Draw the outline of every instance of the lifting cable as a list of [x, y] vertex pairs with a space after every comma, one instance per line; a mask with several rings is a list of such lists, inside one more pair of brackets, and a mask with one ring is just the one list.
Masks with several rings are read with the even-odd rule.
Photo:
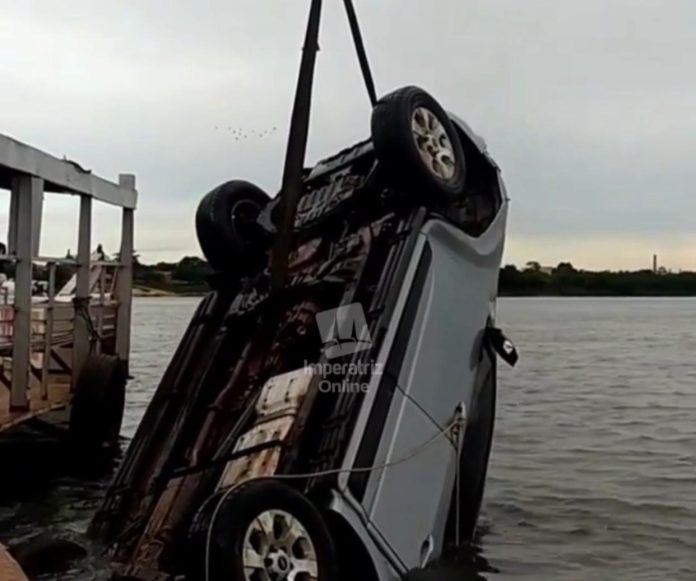
[[[319, 48], [318, 42], [321, 16], [322, 0], [312, 0], [307, 27], [290, 126], [279, 204], [279, 220], [275, 241], [271, 254], [271, 286], [273, 291], [278, 292], [284, 286], [288, 275], [289, 258], [298, 203], [303, 191], [303, 175], [309, 128], [316, 59]], [[352, 0], [343, 0], [363, 77], [372, 106], [377, 102], [376, 91], [356, 13]]]
[[344, 4], [348, 18], [351, 31], [364, 81], [370, 100], [373, 108], [377, 103], [377, 95], [374, 81], [366, 51], [357, 16], [352, 0], [344, 0]]
[[73, 300], [75, 316], [83, 319], [90, 337], [90, 354], [94, 351], [95, 345], [99, 344], [101, 346], [103, 338], [95, 325], [90, 312], [90, 297], [75, 297]]

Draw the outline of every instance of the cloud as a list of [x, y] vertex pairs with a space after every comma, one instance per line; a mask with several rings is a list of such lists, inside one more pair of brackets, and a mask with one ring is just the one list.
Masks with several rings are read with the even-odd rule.
[[[520, 261], [546, 256], [543, 248], [553, 248], [553, 256], [597, 268], [648, 262], [654, 246], [676, 267], [689, 265], [696, 201], [691, 191], [696, 175], [691, 155], [696, 149], [696, 82], [690, 72], [696, 41], [691, 24], [696, 20], [696, 6], [689, 0], [612, 0], [484, 0], [424, 2], [420, 0], [356, 0], [377, 82], [381, 93], [406, 84], [421, 84], [484, 136], [504, 172], [513, 202], [508, 256]], [[151, 0], [132, 2], [73, 0], [68, 3], [29, 0], [4, 6], [0, 29], [5, 49], [1, 63], [0, 130], [61, 156], [65, 154], [109, 178], [121, 172], [136, 172], [141, 196], [137, 242], [147, 261], [198, 252], [193, 231], [193, 214], [200, 196], [220, 182], [237, 177], [253, 180], [274, 194], [278, 187], [308, 2], [273, 0], [178, 2]], [[309, 155], [313, 161], [369, 134], [369, 109], [340, 2], [326, 2]], [[45, 228], [44, 243], [62, 250], [68, 244], [62, 222], [74, 212], [67, 206]]]

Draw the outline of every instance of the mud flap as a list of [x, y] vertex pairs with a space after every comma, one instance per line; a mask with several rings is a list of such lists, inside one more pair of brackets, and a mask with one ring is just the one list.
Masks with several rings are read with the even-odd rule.
[[504, 333], [501, 329], [494, 327], [488, 327], [485, 332], [484, 343], [505, 362], [512, 367], [516, 366], [520, 356], [518, 350], [514, 344]]

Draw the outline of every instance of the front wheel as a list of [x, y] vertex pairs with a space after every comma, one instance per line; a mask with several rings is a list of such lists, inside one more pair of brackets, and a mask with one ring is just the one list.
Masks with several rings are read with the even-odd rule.
[[247, 482], [230, 492], [223, 492], [210, 498], [202, 510], [209, 515], [204, 519], [209, 532], [204, 536], [210, 544], [203, 553], [209, 556], [204, 566], [208, 569], [204, 578], [238, 581], [334, 581], [337, 577], [335, 552], [330, 533], [319, 512], [307, 498], [294, 489], [273, 479]]
[[101, 354], [92, 354], [86, 361], [76, 381], [70, 416], [69, 432], [73, 445], [82, 450], [117, 449], [119, 441], [119, 436], [125, 408], [125, 398], [127, 375], [123, 364], [116, 356]]
[[391, 181], [421, 202], [429, 205], [435, 203], [445, 204], [455, 202], [460, 199], [464, 191], [466, 175], [466, 161], [463, 148], [458, 133], [446, 112], [433, 97], [419, 87], [405, 87], [382, 98], [375, 107], [372, 116], [372, 138], [377, 156]]
[[257, 220], [262, 210], [270, 200], [269, 196], [257, 186], [243, 180], [236, 180], [225, 183], [211, 191], [201, 200], [196, 215], [196, 232], [202, 252], [214, 271], [221, 273], [243, 275], [259, 267], [262, 263], [269, 244]]

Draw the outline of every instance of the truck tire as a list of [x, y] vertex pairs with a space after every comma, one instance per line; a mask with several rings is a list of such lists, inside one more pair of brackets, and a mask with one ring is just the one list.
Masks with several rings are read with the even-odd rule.
[[81, 449], [95, 450], [114, 449], [118, 447], [119, 437], [125, 406], [125, 394], [127, 379], [124, 367], [115, 355], [93, 354], [86, 361], [76, 381], [70, 416], [69, 433], [72, 444]]
[[269, 243], [263, 230], [256, 222], [262, 210], [270, 200], [269, 196], [258, 187], [246, 181], [236, 180], [222, 184], [204, 196], [198, 207], [196, 215], [196, 228], [198, 240], [203, 253], [213, 270], [218, 273], [228, 273], [245, 274], [259, 265], [269, 247]]
[[205, 504], [194, 521], [198, 541], [190, 544], [199, 548], [189, 560], [191, 568], [188, 575], [197, 579], [226, 579], [230, 581], [245, 581], [249, 579], [284, 579], [294, 571], [292, 578], [316, 581], [336, 581], [338, 574], [336, 567], [336, 554], [329, 530], [317, 508], [304, 495], [289, 486], [271, 478], [250, 481], [231, 491], [223, 491], [211, 497]]
[[435, 99], [422, 89], [410, 86], [398, 90], [382, 98], [374, 108], [372, 116], [372, 137], [377, 157], [387, 172], [388, 179], [421, 202], [428, 204], [438, 203], [445, 204], [457, 201], [464, 191], [466, 175], [466, 159], [458, 133], [448, 115]]

